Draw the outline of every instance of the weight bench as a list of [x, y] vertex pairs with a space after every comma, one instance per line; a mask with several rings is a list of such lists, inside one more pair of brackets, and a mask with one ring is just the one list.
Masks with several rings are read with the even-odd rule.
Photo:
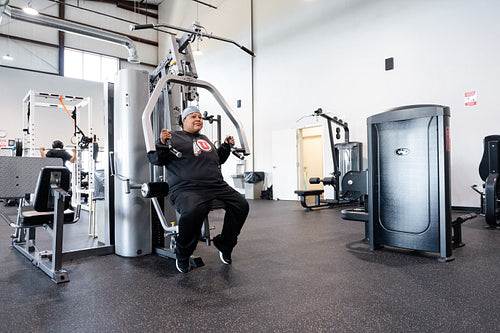
[[[306, 211], [311, 211], [313, 207], [314, 208], [329, 206], [332, 206], [332, 203], [330, 203], [324, 200], [322, 200], [320, 196], [324, 193], [324, 190], [295, 190], [294, 193], [298, 195], [300, 198], [300, 202], [303, 207], [306, 208]], [[315, 200], [315, 204], [313, 205], [308, 205], [305, 199], [309, 196], [314, 196]]]
[[[322, 179], [318, 177], [313, 177], [309, 179], [309, 184], [316, 184], [323, 183], [323, 185], [329, 185], [334, 187], [336, 199], [331, 200], [325, 199], [321, 199], [320, 195], [321, 196], [324, 192], [324, 190], [297, 190], [293, 192], [300, 196], [300, 200], [301, 204], [307, 211], [311, 211], [312, 208], [327, 207], [332, 208], [338, 206], [348, 205], [352, 204], [352, 200], [343, 198], [341, 194], [338, 190], [339, 186], [337, 177], [326, 177]], [[308, 196], [314, 196], [315, 200], [313, 205], [308, 205], [306, 200]]]
[[[74, 211], [65, 211], [69, 206], [70, 171], [62, 165], [62, 159], [30, 157], [0, 157], [0, 169], [11, 171], [0, 173], [0, 198], [21, 198], [16, 221], [12, 220], [5, 211], [0, 211], [0, 216], [12, 227], [16, 229], [12, 237], [11, 245], [45, 273], [56, 283], [69, 282], [68, 272], [62, 269], [63, 255], [62, 249], [63, 241], [63, 223], [74, 223], [79, 220], [80, 206]], [[39, 251], [36, 246], [36, 229], [40, 227], [44, 228], [52, 238], [52, 245], [51, 250]], [[34, 193], [32, 205], [28, 205], [31, 193]]]

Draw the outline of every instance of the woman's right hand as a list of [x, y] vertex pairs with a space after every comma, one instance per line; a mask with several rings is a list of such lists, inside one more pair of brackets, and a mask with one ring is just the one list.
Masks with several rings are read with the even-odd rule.
[[160, 139], [163, 144], [166, 144], [166, 140], [167, 140], [171, 139], [172, 135], [171, 134], [171, 130], [163, 129], [161, 130]]

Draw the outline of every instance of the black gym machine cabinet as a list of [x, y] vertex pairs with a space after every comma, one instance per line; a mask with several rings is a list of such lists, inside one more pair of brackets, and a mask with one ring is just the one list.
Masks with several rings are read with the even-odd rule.
[[498, 181], [500, 169], [500, 155], [499, 151], [500, 139], [500, 135], [490, 135], [485, 137], [483, 141], [484, 145], [483, 155], [479, 167], [479, 172], [481, 179], [485, 182], [483, 185], [484, 191], [482, 192], [477, 189], [477, 185], [472, 185], [472, 189], [481, 195], [481, 214], [484, 215], [489, 228], [493, 229], [500, 227], [500, 223], [498, 220], [500, 216], [500, 186]]
[[367, 118], [368, 140], [368, 170], [348, 172], [343, 178], [344, 195], [353, 198], [366, 197], [364, 210], [342, 210], [342, 219], [366, 222], [365, 239], [369, 244], [369, 249], [374, 250], [386, 246], [429, 252], [439, 253], [438, 260], [443, 262], [453, 260], [452, 249], [463, 246], [461, 231], [461, 223], [475, 217], [474, 213], [463, 215], [452, 221], [451, 214], [450, 153], [450, 107], [438, 105], [415, 105], [399, 107]]
[[[301, 205], [309, 212], [314, 208], [327, 207], [332, 207], [347, 204], [353, 204], [351, 198], [344, 197], [341, 185], [341, 180], [345, 173], [351, 170], [361, 170], [361, 150], [362, 146], [360, 142], [349, 142], [349, 131], [348, 124], [342, 120], [328, 115], [323, 112], [322, 108], [318, 108], [311, 116], [317, 117], [321, 117], [327, 120], [329, 139], [334, 170], [331, 177], [325, 177], [322, 179], [318, 177], [313, 177], [309, 179], [309, 184], [316, 184], [323, 183], [323, 185], [328, 185], [333, 186], [334, 190], [335, 199], [331, 200], [321, 199], [321, 195], [325, 192], [322, 190], [296, 190], [295, 192], [300, 198]], [[340, 133], [342, 128], [344, 132], [344, 143], [334, 144], [333, 124], [337, 125], [335, 137], [338, 141], [341, 137]], [[312, 195], [315, 199], [314, 204], [308, 204], [306, 198]], [[342, 156], [342, 151], [348, 151], [348, 159]], [[342, 166], [340, 166], [340, 160], [342, 160]]]

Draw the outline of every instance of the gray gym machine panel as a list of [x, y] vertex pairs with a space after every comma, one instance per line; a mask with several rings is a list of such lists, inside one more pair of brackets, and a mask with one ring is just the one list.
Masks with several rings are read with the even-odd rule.
[[145, 71], [130, 69], [119, 70], [115, 86], [114, 97], [114, 151], [110, 156], [110, 163], [115, 177], [114, 181], [115, 187], [114, 195], [115, 199], [115, 253], [122, 256], [129, 257], [144, 255], [152, 253], [151, 239], [152, 235], [150, 219], [150, 204], [148, 199], [142, 197], [140, 191], [130, 191], [131, 188], [136, 188], [140, 184], [148, 182], [150, 177], [150, 165], [145, 152], [145, 145], [142, 134], [141, 121], [141, 113], [149, 98], [149, 74]]
[[371, 250], [383, 245], [439, 253], [441, 261], [452, 260], [452, 241], [450, 192], [450, 162], [449, 125], [450, 111], [448, 107], [437, 105], [417, 105], [398, 108], [367, 118], [368, 132], [368, 152], [369, 172], [368, 183], [369, 237]]

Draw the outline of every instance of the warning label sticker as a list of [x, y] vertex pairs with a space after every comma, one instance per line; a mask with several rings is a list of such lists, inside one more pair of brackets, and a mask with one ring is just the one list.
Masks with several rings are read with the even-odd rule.
[[473, 91], [469, 92], [465, 92], [464, 97], [465, 106], [473, 106], [477, 105], [477, 93], [476, 91]]

